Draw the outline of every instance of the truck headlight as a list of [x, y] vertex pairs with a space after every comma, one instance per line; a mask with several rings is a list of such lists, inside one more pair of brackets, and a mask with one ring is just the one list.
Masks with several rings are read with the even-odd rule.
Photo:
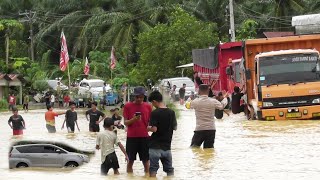
[[272, 107], [273, 105], [273, 103], [269, 102], [263, 102], [263, 107]]
[[315, 99], [311, 102], [314, 104], [319, 104], [320, 102], [320, 98], [316, 98], [318, 99]]

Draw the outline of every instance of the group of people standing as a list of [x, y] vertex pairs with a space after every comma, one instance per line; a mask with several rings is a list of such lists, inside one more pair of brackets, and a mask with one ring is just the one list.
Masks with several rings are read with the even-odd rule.
[[[169, 175], [174, 175], [174, 169], [172, 165], [171, 143], [173, 132], [177, 127], [177, 123], [174, 111], [166, 107], [163, 102], [163, 98], [161, 93], [157, 91], [154, 91], [149, 94], [148, 100], [156, 109], [152, 111], [152, 107], [149, 103], [144, 102], [146, 95], [146, 91], [144, 87], [136, 87], [133, 93], [135, 101], [126, 103], [123, 108], [124, 123], [127, 128], [126, 148], [123, 147], [116, 135], [113, 131], [114, 123], [111, 118], [104, 118], [104, 127], [105, 131], [101, 132], [97, 135], [97, 140], [96, 149], [101, 149], [101, 161], [102, 159], [101, 170], [101, 174], [108, 174], [109, 169], [113, 169], [115, 174], [119, 173], [118, 169], [119, 165], [117, 157], [114, 150], [114, 145], [118, 145], [126, 157], [127, 163], [127, 173], [133, 173], [133, 167], [137, 154], [143, 165], [145, 173], [150, 175], [151, 177], [155, 177], [159, 168], [159, 161], [161, 160], [165, 172]], [[150, 138], [148, 132], [153, 132]]]

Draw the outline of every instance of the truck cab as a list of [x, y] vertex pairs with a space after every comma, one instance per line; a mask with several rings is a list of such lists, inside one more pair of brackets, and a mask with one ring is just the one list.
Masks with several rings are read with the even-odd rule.
[[319, 59], [319, 51], [312, 49], [295, 49], [293, 50], [283, 50], [259, 53], [259, 54], [255, 56], [254, 83], [253, 87], [254, 97], [250, 102], [254, 109], [258, 119], [267, 120], [303, 119], [312, 119], [320, 117], [320, 92]]

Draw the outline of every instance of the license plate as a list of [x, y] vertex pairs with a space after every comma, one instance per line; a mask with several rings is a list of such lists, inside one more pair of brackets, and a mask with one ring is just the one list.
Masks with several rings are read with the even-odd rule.
[[302, 117], [302, 114], [299, 112], [295, 113], [287, 113], [286, 116], [288, 118], [298, 118]]

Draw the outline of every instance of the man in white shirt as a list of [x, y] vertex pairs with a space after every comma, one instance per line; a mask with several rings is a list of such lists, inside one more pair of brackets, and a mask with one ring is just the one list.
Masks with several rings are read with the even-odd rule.
[[212, 98], [208, 97], [209, 91], [209, 86], [205, 84], [203, 84], [199, 86], [199, 98], [194, 99], [191, 103], [190, 105], [191, 109], [195, 109], [196, 121], [196, 126], [192, 140], [191, 145], [193, 147], [200, 147], [203, 142], [203, 148], [212, 148], [214, 147], [215, 135], [216, 130], [214, 118], [215, 114], [215, 110], [218, 109], [223, 110], [226, 104], [227, 104], [227, 100], [225, 97], [227, 96], [226, 92], [224, 95], [224, 99], [220, 102], [214, 98]]
[[101, 168], [101, 174], [103, 175], [107, 175], [110, 168], [111, 170], [111, 167], [114, 171], [114, 174], [119, 174], [119, 165], [117, 155], [116, 156], [114, 145], [118, 145], [125, 156], [127, 162], [128, 160], [128, 156], [126, 152], [124, 147], [119, 140], [116, 134], [113, 130], [114, 124], [113, 120], [110, 118], [105, 118], [103, 127], [104, 126], [105, 130], [99, 133], [98, 133], [96, 141], [96, 148], [97, 150], [101, 150], [101, 163], [102, 161]]
[[50, 102], [52, 107], [54, 107], [55, 99], [55, 97], [53, 93], [52, 93], [50, 97]]

